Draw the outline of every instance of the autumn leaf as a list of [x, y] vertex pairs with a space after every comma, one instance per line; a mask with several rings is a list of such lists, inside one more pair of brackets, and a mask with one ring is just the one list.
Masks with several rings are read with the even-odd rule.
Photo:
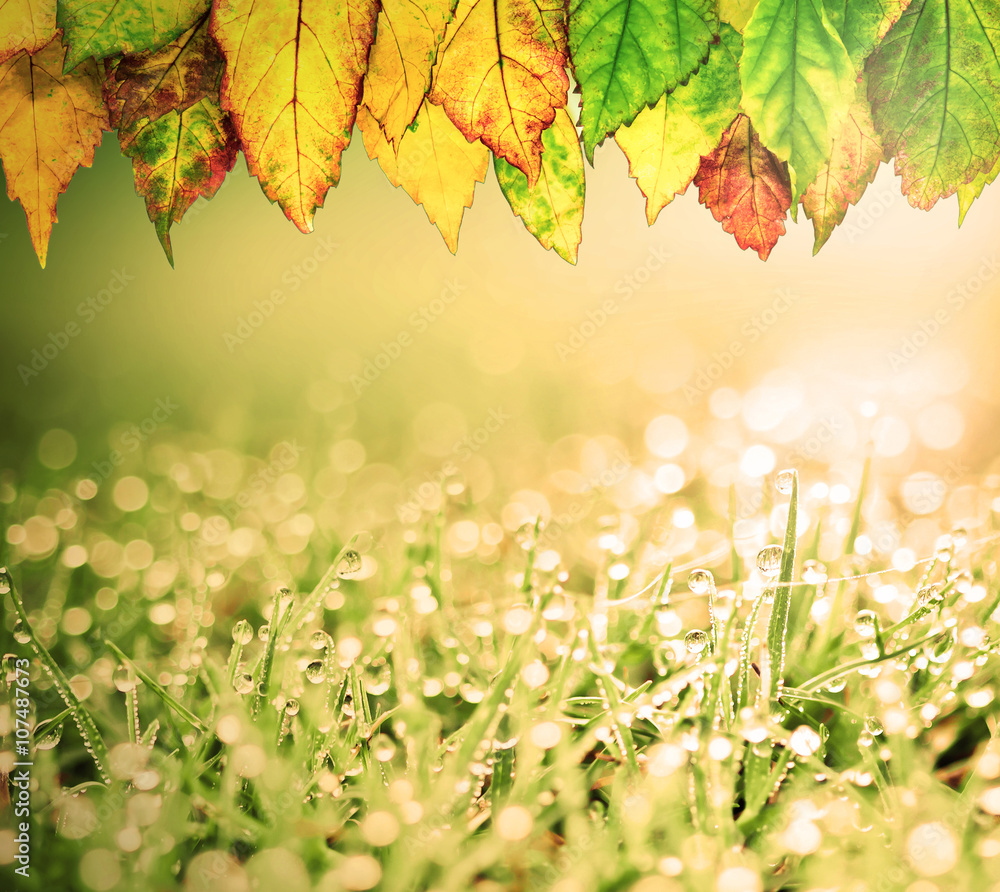
[[802, 202], [806, 215], [813, 223], [815, 236], [813, 254], [817, 253], [829, 239], [835, 228], [843, 222], [849, 205], [856, 204], [875, 177], [883, 156], [883, 150], [874, 128], [867, 98], [867, 84], [862, 80], [841, 132], [834, 138], [831, 156], [816, 179], [803, 194]]
[[1000, 173], [1000, 156], [992, 168], [979, 174], [969, 183], [960, 185], [957, 190], [959, 205], [959, 227], [963, 224], [966, 216], [974, 201], [981, 195], [984, 188], [994, 182]]
[[785, 233], [784, 220], [792, 201], [790, 184], [785, 165], [772, 153], [762, 145], [747, 115], [740, 113], [732, 123], [713, 152], [703, 158], [693, 181], [699, 188], [699, 199], [722, 225], [725, 231], [733, 234], [742, 249], [753, 248], [764, 261], [781, 235]]
[[212, 32], [225, 56], [221, 106], [232, 115], [251, 174], [257, 177], [268, 199], [278, 202], [288, 218], [303, 232], [312, 231], [314, 211], [322, 205], [329, 188], [339, 182], [342, 154], [349, 143], [374, 30], [377, 7], [375, 0], [340, 0], [316, 6], [254, 4], [253, 0], [221, 0], [212, 11]]
[[158, 48], [171, 41], [190, 28], [209, 10], [209, 0], [59, 0], [57, 7], [57, 22], [64, 32], [68, 50], [65, 64], [67, 72], [91, 55], [98, 60], [120, 53], [135, 54]]
[[896, 171], [903, 179], [902, 189], [912, 206], [927, 209], [992, 167], [1000, 149], [1000, 6], [981, 0], [914, 0], [868, 61], [869, 95], [876, 128], [888, 153], [894, 154]]
[[143, 119], [118, 132], [122, 151], [132, 159], [136, 190], [145, 199], [147, 212], [169, 261], [173, 267], [173, 254], [170, 236], [170, 226], [181, 220], [184, 214], [199, 197], [212, 198], [235, 163], [240, 149], [233, 125], [215, 99], [206, 97], [186, 108], [166, 112], [153, 121]]
[[78, 168], [92, 165], [96, 148], [109, 124], [96, 63], [91, 59], [69, 74], [63, 74], [65, 50], [58, 35], [34, 55], [22, 52], [0, 65], [0, 158], [3, 164], [9, 198], [20, 202], [25, 211], [33, 245], [42, 267], [46, 264], [48, 242], [56, 215], [57, 200]]
[[358, 111], [358, 123], [369, 158], [377, 161], [391, 183], [404, 189], [414, 202], [422, 205], [431, 223], [437, 226], [452, 253], [456, 252], [460, 227], [465, 208], [471, 206], [476, 184], [485, 180], [489, 162], [489, 151], [481, 142], [469, 142], [440, 106], [425, 102], [420, 108], [412, 125], [404, 133], [395, 150], [376, 120], [364, 105]]
[[569, 44], [575, 78], [580, 86], [582, 97], [581, 121], [587, 158], [592, 163], [595, 148], [624, 124], [630, 124], [644, 107], [653, 106], [663, 94], [684, 83], [707, 58], [710, 45], [718, 33], [718, 13], [714, 0], [571, 0], [569, 10]]
[[542, 164], [539, 177], [534, 186], [529, 186], [525, 175], [500, 157], [494, 157], [495, 172], [502, 191], [513, 212], [522, 219], [529, 232], [547, 249], [554, 249], [559, 256], [575, 265], [581, 240], [585, 189], [583, 156], [576, 127], [567, 111], [560, 109], [552, 125], [543, 134]]
[[730, 24], [733, 28], [742, 33], [751, 16], [757, 4], [757, 0], [719, 0], [719, 15], [721, 20]]
[[432, 103], [443, 105], [449, 116], [469, 140], [481, 139], [492, 151], [523, 171], [532, 185], [540, 173], [541, 133], [553, 122], [556, 110], [566, 105], [569, 82], [565, 69], [566, 62], [565, 15], [561, 0], [460, 0], [441, 44], [429, 98]]
[[720, 31], [722, 39], [712, 47], [708, 60], [690, 79], [688, 83], [663, 96], [654, 107], [640, 112], [631, 125], [620, 127], [614, 138], [629, 160], [630, 173], [647, 199], [646, 214], [649, 225], [654, 223], [660, 211], [677, 195], [685, 191], [699, 167], [702, 155], [710, 153], [718, 144], [721, 136], [738, 113], [741, 95], [738, 62], [742, 49], [741, 39], [732, 27], [723, 24]]
[[19, 52], [35, 53], [51, 41], [56, 32], [56, 0], [0, 0], [0, 63], [4, 62]]
[[779, 158], [789, 163], [794, 203], [815, 178], [828, 156], [833, 138], [839, 131], [855, 93], [855, 71], [842, 41], [827, 19], [820, 0], [760, 0], [744, 32], [744, 50], [741, 62], [743, 108], [754, 123], [763, 144]]
[[105, 92], [113, 127], [130, 127], [143, 118], [155, 121], [162, 115], [172, 111], [183, 111], [206, 97], [217, 93], [222, 67], [222, 57], [209, 31], [209, 19], [207, 15], [192, 28], [159, 50], [132, 56], [126, 56], [106, 64], [108, 74], [105, 80]]
[[390, 142], [397, 143], [413, 120], [430, 85], [431, 75], [438, 47], [454, 12], [455, 0], [382, 0], [377, 22], [376, 37], [371, 49], [364, 84], [363, 101], [371, 115], [381, 126]]
[[831, 24], [840, 36], [856, 71], [860, 71], [866, 59], [909, 5], [910, 0], [825, 0], [823, 5]]

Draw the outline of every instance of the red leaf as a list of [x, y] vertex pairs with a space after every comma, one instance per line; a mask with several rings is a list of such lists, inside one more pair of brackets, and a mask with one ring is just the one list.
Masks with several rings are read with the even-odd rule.
[[785, 233], [784, 220], [791, 205], [791, 188], [786, 165], [762, 145], [747, 116], [741, 112], [732, 123], [713, 152], [703, 157], [693, 182], [699, 187], [699, 201], [709, 209], [727, 232], [733, 234], [742, 249], [753, 248], [764, 261], [781, 235]]

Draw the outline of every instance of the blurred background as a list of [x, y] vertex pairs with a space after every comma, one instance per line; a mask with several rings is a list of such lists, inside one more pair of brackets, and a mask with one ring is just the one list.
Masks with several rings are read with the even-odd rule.
[[[38, 267], [18, 204], [0, 203], [0, 381], [0, 463], [8, 493], [28, 478], [90, 498], [91, 489], [151, 470], [201, 487], [193, 461], [180, 468], [176, 444], [204, 459], [219, 499], [232, 499], [249, 472], [239, 456], [254, 456], [275, 480], [292, 469], [306, 497], [333, 505], [344, 529], [419, 517], [454, 477], [473, 503], [499, 497], [511, 528], [536, 513], [557, 514], [551, 493], [612, 492], [613, 508], [637, 513], [679, 492], [700, 505], [703, 485], [723, 515], [730, 482], [749, 486], [791, 463], [824, 498], [849, 502], [867, 449], [873, 451], [878, 485], [911, 519], [938, 511], [964, 483], [975, 500], [991, 485], [1000, 419], [1000, 362], [998, 358], [1000, 189], [987, 189], [959, 232], [954, 198], [925, 213], [909, 208], [888, 165], [820, 254], [812, 258], [812, 227], [802, 214], [765, 263], [738, 248], [689, 189], [647, 227], [640, 194], [616, 145], [605, 144], [588, 176], [584, 239], [575, 268], [541, 248], [511, 213], [491, 173], [465, 216], [458, 255], [453, 257], [420, 208], [387, 182], [356, 139], [312, 235], [303, 236], [264, 197], [241, 160], [212, 203], [199, 202], [173, 231], [176, 270], [168, 265], [133, 187], [130, 166], [109, 133], [91, 169], [81, 169], [62, 198], [45, 271]], [[962, 503], [920, 538], [921, 543], [964, 517]]]

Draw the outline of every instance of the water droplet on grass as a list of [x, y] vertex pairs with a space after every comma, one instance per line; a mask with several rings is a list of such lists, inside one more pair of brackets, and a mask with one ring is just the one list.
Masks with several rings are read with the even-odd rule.
[[362, 558], [358, 551], [351, 549], [343, 554], [337, 567], [337, 575], [343, 578], [351, 576], [361, 570], [362, 564]]
[[710, 591], [714, 583], [714, 577], [710, 571], [703, 569], [695, 569], [690, 575], [688, 579], [688, 586], [691, 592], [697, 595], [705, 595]]
[[19, 619], [15, 624], [12, 634], [16, 642], [20, 644], [28, 644], [32, 638], [26, 625]]
[[865, 728], [867, 733], [873, 736], [881, 736], [884, 732], [884, 727], [882, 721], [875, 716], [870, 715], [865, 717]]
[[775, 486], [778, 492], [786, 495], [791, 494], [796, 474], [795, 469], [786, 469], [779, 472], [775, 478]]
[[113, 678], [113, 682], [117, 690], [121, 692], [126, 693], [133, 691], [137, 686], [137, 681], [130, 671], [129, 668], [123, 665], [119, 665], [116, 669]]
[[703, 630], [698, 629], [689, 631], [685, 637], [685, 646], [689, 653], [694, 654], [700, 654], [705, 650], [709, 643], [709, 635]]
[[771, 545], [765, 547], [759, 551], [756, 560], [757, 567], [761, 574], [767, 578], [773, 578], [779, 574], [783, 551], [783, 548], [778, 545]]
[[306, 677], [311, 683], [316, 684], [322, 683], [326, 678], [324, 662], [320, 660], [311, 661], [306, 667], [305, 672]]
[[253, 639], [253, 630], [251, 624], [245, 619], [241, 619], [233, 626], [232, 633], [232, 637], [234, 642], [240, 645], [246, 645]]
[[270, 636], [270, 625], [265, 622], [258, 630], [258, 635], [259, 639], [263, 642], [267, 642]]
[[236, 675], [234, 682], [234, 688], [238, 694], [248, 694], [252, 691], [254, 686], [252, 676], [246, 673], [241, 673]]
[[877, 628], [877, 616], [872, 610], [860, 610], [854, 621], [854, 628], [859, 637], [866, 639], [870, 639], [875, 637]]
[[938, 583], [934, 583], [920, 588], [916, 594], [915, 607], [919, 608], [936, 606], [943, 599], [942, 586]]
[[332, 645], [332, 639], [329, 634], [322, 630], [318, 630], [313, 632], [309, 642], [312, 649], [317, 651], [328, 648]]
[[36, 749], [41, 750], [49, 750], [54, 748], [60, 743], [63, 732], [63, 722], [52, 724], [43, 730], [42, 733], [36, 735], [34, 740]]

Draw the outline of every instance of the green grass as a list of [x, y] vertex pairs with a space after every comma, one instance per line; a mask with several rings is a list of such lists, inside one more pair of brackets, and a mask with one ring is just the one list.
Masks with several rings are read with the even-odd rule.
[[[850, 532], [840, 554], [818, 566], [820, 511], [794, 536], [801, 490], [796, 476], [782, 479], [772, 499], [789, 503], [787, 531], [758, 560], [741, 558], [731, 539], [707, 561], [715, 569], [688, 576], [699, 560], [668, 563], [651, 530], [587, 559], [570, 551], [553, 564], [539, 522], [507, 534], [488, 557], [449, 554], [441, 531], [457, 519], [495, 520], [455, 498], [423, 524], [284, 555], [270, 526], [254, 559], [241, 560], [176, 525], [177, 507], [128, 517], [81, 503], [78, 541], [129, 540], [144, 525], [175, 577], [152, 586], [126, 565], [112, 587], [86, 563], [71, 568], [54, 556], [18, 562], [0, 578], [10, 642], [5, 659], [4, 758], [12, 761], [15, 657], [30, 657], [34, 732], [31, 878], [11, 877], [17, 889], [396, 890], [636, 890], [987, 890], [1000, 883], [1000, 743], [996, 743], [996, 537], [987, 524], [942, 543], [937, 557], [902, 572], [852, 554], [863, 525], [860, 504], [845, 507]], [[887, 583], [898, 589], [891, 611], [876, 594]], [[285, 565], [296, 567], [299, 586], [284, 590]], [[35, 510], [34, 503], [8, 506], [9, 518]], [[728, 520], [703, 516], [698, 523], [727, 530]], [[579, 532], [598, 534], [597, 522], [585, 518]], [[0, 848], [11, 872], [9, 830]]]

